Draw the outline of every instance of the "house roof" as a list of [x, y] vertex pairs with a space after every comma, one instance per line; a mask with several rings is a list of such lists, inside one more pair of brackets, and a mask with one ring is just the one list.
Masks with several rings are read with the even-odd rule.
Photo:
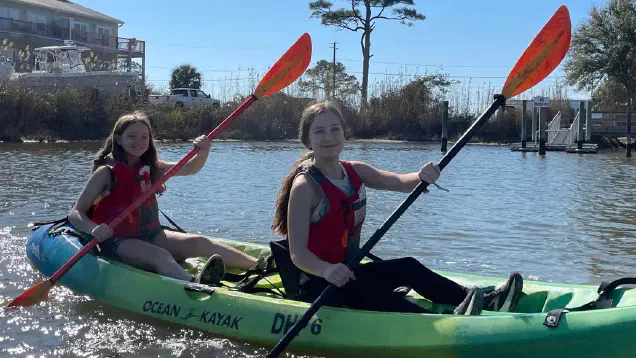
[[123, 24], [124, 22], [120, 20], [91, 9], [85, 7], [67, 0], [9, 0], [14, 2], [52, 10], [57, 10], [68, 13], [112, 23]]

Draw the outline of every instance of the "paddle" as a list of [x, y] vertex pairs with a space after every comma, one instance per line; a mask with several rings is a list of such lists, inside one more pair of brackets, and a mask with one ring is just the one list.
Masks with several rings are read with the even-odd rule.
[[[211, 132], [206, 136], [211, 140], [257, 100], [277, 92], [289, 85], [302, 75], [310, 63], [312, 49], [310, 36], [306, 33], [297, 40], [263, 77], [252, 95]], [[27, 306], [35, 304], [45, 299], [51, 287], [82, 257], [98, 243], [97, 239], [93, 239], [74, 255], [48, 279], [35, 285], [9, 303], [8, 307], [17, 306]], [[140, 196], [123, 212], [109, 224], [111, 228], [115, 227], [126, 217], [147, 200], [149, 196], [156, 192], [167, 180], [175, 174], [198, 152], [199, 148], [193, 147], [181, 160], [164, 174], [160, 180], [154, 183], [151, 189]]]
[[[444, 169], [455, 156], [498, 108], [504, 104], [506, 99], [514, 96], [537, 84], [555, 69], [564, 57], [569, 47], [571, 32], [571, 27], [569, 13], [565, 6], [561, 6], [538, 34], [520, 58], [509, 75], [504, 85], [501, 95], [496, 95], [493, 103], [471, 126], [439, 162], [440, 171]], [[350, 269], [354, 269], [364, 256], [368, 254], [373, 247], [397, 220], [426, 188], [429, 185], [423, 182], [417, 186], [384, 223], [369, 239], [351, 260], [346, 264]], [[266, 357], [276, 357], [280, 354], [320, 308], [328, 297], [334, 293], [337, 288], [333, 285], [329, 285], [312, 304], [304, 314], [269, 353]]]

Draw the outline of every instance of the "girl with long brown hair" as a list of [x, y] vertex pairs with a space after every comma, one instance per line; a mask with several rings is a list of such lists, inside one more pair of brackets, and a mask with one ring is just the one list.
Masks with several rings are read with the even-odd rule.
[[277, 233], [286, 237], [292, 262], [300, 273], [295, 276], [300, 278], [289, 287], [297, 287], [297, 298], [313, 302], [329, 283], [337, 287], [336, 296], [329, 305], [369, 310], [424, 313], [429, 311], [393, 291], [398, 287], [407, 286], [434, 302], [456, 306], [454, 314], [479, 314], [483, 308], [491, 310], [509, 311], [515, 308], [524, 282], [518, 273], [513, 273], [505, 285], [494, 291], [484, 294], [481, 289], [465, 287], [432, 271], [411, 257], [363, 263], [353, 272], [345, 264], [359, 248], [360, 232], [366, 213], [366, 188], [409, 193], [422, 181], [433, 184], [440, 175], [440, 168], [430, 161], [415, 173], [399, 174], [379, 169], [360, 161], [341, 161], [340, 157], [345, 145], [346, 126], [341, 111], [335, 103], [326, 101], [316, 103], [306, 108], [301, 118], [299, 133], [300, 141], [309, 151], [296, 162], [291, 172], [284, 180], [277, 198], [272, 228]]
[[[177, 263], [191, 257], [206, 256], [210, 258], [195, 281], [202, 283], [213, 283], [224, 271], [223, 258], [229, 267], [243, 269], [253, 268], [256, 264], [256, 259], [230, 247], [210, 240], [202, 236], [163, 229], [159, 222], [157, 201], [155, 193], [141, 206], [114, 228], [107, 225], [133, 202], [175, 164], [159, 159], [149, 120], [143, 112], [135, 112], [118, 118], [112, 132], [96, 155], [91, 176], [69, 214], [69, 221], [79, 230], [90, 234], [100, 242], [99, 246], [103, 255], [132, 266], [170, 277], [191, 281], [195, 279]], [[205, 165], [210, 149], [210, 141], [205, 135], [194, 139], [193, 145], [199, 148], [198, 153], [175, 175], [182, 176], [195, 174]]]

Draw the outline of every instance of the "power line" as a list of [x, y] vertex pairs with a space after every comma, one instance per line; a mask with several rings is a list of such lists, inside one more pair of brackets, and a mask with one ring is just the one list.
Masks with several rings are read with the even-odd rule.
[[[507, 79], [507, 76], [480, 76], [458, 75], [443, 75], [442, 77], [454, 78], [477, 79]], [[367, 74], [372, 75], [398, 76], [412, 77], [417, 76], [426, 76], [426, 74], [420, 74], [416, 73], [412, 74], [402, 73], [394, 73], [374, 72], [370, 72]], [[554, 79], [563, 78], [566, 76], [549, 76], [548, 79]], [[362, 74], [362, 71], [346, 71], [349, 73]]]
[[[225, 79], [203, 79], [202, 82], [217, 82], [228, 81], [232, 82], [233, 81], [237, 81], [252, 80], [256, 81], [259, 79], [255, 78], [229, 78]], [[171, 81], [166, 79], [160, 80], [158, 80], [148, 79], [148, 82], [168, 82]]]
[[[248, 72], [253, 70], [256, 71], [266, 71], [269, 69], [256, 69], [250, 68], [242, 69], [238, 68], [240, 69], [225, 70], [217, 69], [201, 69], [198, 71], [203, 72]], [[145, 67], [150, 68], [172, 70], [180, 66], [171, 67], [155, 66], [148, 65]]]
[[[409, 66], [430, 67], [442, 67], [465, 68], [511, 68], [511, 66], [499, 65], [454, 65], [432, 64], [416, 64], [402, 63], [392, 62], [372, 61], [372, 63], [376, 64], [399, 65]], [[362, 60], [342, 59], [342, 61], [353, 62], [363, 62]]]
[[210, 44], [201, 43], [199, 44], [168, 44], [154, 43], [151, 45], [158, 47], [184, 48], [191, 49], [210, 49], [233, 50], [259, 50], [257, 51], [276, 49], [276, 47], [268, 46], [251, 46], [247, 47], [237, 46], [221, 46]]

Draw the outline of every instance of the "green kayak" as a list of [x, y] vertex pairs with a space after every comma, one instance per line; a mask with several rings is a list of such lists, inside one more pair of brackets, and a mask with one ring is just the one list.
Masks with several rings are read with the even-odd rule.
[[[636, 357], [636, 341], [631, 338], [636, 332], [636, 291], [620, 287], [611, 292], [612, 305], [608, 308], [562, 313], [557, 328], [545, 325], [547, 313], [556, 309], [580, 306], [598, 298], [597, 287], [527, 281], [515, 313], [485, 312], [480, 316], [458, 316], [439, 314], [384, 313], [325, 307], [320, 310], [289, 347], [289, 351], [340, 357], [545, 357]], [[269, 293], [245, 293], [223, 287], [201, 286], [139, 270], [99, 256], [85, 255], [59, 282], [76, 292], [113, 306], [175, 324], [183, 325], [231, 338], [253, 342], [268, 347], [273, 346], [305, 311], [310, 304], [281, 298]], [[57, 227], [51, 232], [51, 225], [45, 225], [34, 231], [27, 243], [27, 255], [32, 264], [48, 277], [81, 248], [80, 239], [68, 233], [71, 227]], [[447, 272], [440, 273], [466, 286], [492, 287], [501, 284], [506, 279]], [[225, 243], [256, 257], [269, 254], [269, 247], [211, 238]], [[449, 308], [433, 304], [411, 292], [408, 298], [438, 313]], [[277, 275], [258, 284], [265, 288], [271, 288], [271, 284], [283, 288]], [[193, 272], [204, 263], [204, 258], [186, 261], [187, 268]]]

